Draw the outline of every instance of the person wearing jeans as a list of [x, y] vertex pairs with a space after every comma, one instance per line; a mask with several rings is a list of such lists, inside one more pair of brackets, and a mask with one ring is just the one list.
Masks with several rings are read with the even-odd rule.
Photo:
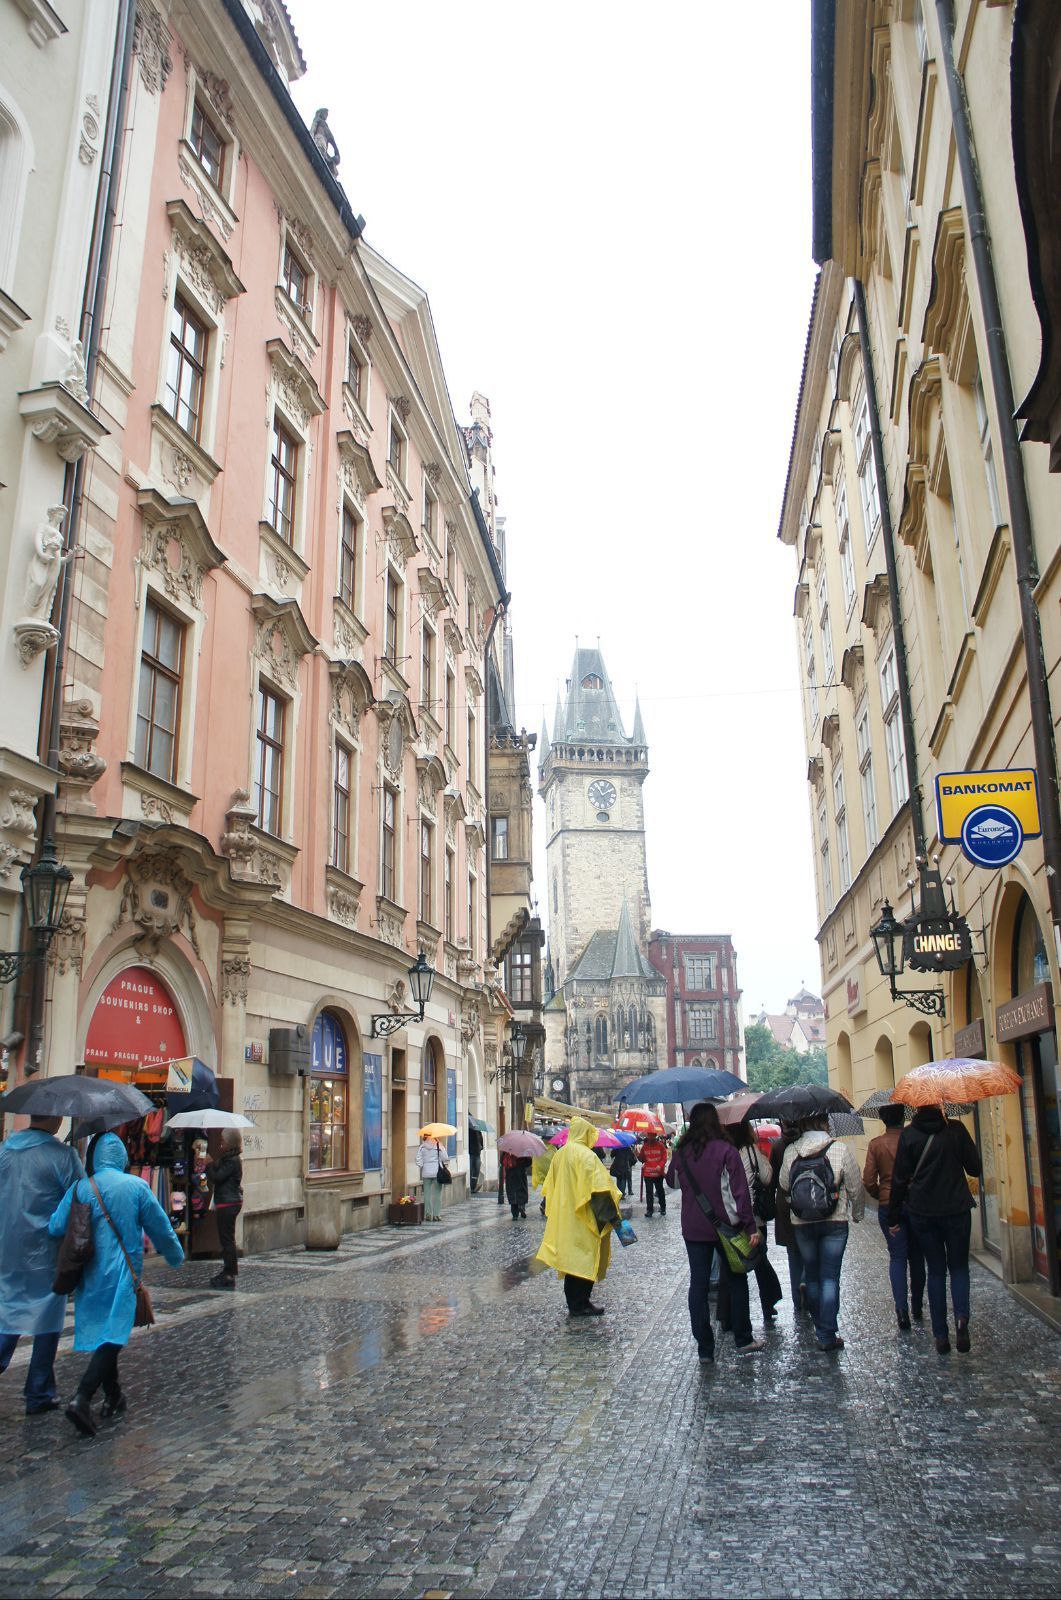
[[213, 1200], [220, 1247], [222, 1255], [222, 1269], [209, 1281], [213, 1289], [234, 1290], [238, 1271], [238, 1255], [236, 1243], [236, 1224], [243, 1205], [242, 1178], [242, 1136], [237, 1128], [224, 1128], [221, 1135], [222, 1152], [218, 1160], [207, 1165], [207, 1176], [213, 1187]]
[[[809, 1310], [814, 1324], [819, 1348], [824, 1351], [840, 1351], [845, 1345], [838, 1331], [840, 1273], [851, 1221], [860, 1221], [864, 1213], [865, 1194], [858, 1166], [849, 1148], [828, 1133], [828, 1117], [822, 1116], [802, 1121], [799, 1136], [785, 1151], [779, 1174], [779, 1187], [788, 1199], [797, 1242], [803, 1264]], [[831, 1170], [837, 1201], [828, 1216], [813, 1218], [800, 1215], [792, 1190], [795, 1163], [824, 1158]]]
[[949, 1273], [958, 1352], [966, 1353], [971, 1349], [969, 1252], [974, 1202], [966, 1176], [979, 1177], [981, 1170], [979, 1152], [967, 1129], [960, 1122], [948, 1120], [939, 1106], [920, 1107], [900, 1136], [892, 1180], [888, 1217], [890, 1237], [899, 1237], [905, 1204], [912, 1232], [924, 1253], [927, 1270], [927, 1288], [934, 1341], [939, 1355], [950, 1353], [947, 1307], [947, 1278]]
[[911, 1325], [911, 1307], [914, 1321], [922, 1321], [926, 1276], [925, 1257], [919, 1242], [910, 1227], [908, 1213], [903, 1211], [897, 1233], [891, 1233], [888, 1219], [893, 1170], [906, 1109], [900, 1105], [882, 1105], [877, 1113], [885, 1128], [884, 1133], [871, 1140], [863, 1173], [863, 1179], [867, 1194], [878, 1201], [878, 1218], [889, 1251], [889, 1277], [899, 1330], [909, 1332]]
[[[423, 1180], [425, 1215], [425, 1221], [441, 1221], [441, 1185], [438, 1179], [439, 1168], [442, 1162], [441, 1148], [438, 1139], [424, 1139], [418, 1149], [416, 1159]], [[499, 1194], [503, 1199], [503, 1187], [499, 1180]]]
[[799, 1316], [806, 1309], [806, 1297], [803, 1261], [796, 1238], [796, 1232], [785, 1194], [779, 1188], [779, 1174], [785, 1151], [798, 1137], [798, 1131], [794, 1125], [783, 1126], [781, 1136], [773, 1144], [770, 1157], [771, 1175], [771, 1193], [775, 1203], [775, 1243], [785, 1248], [789, 1267], [791, 1296], [795, 1314]]

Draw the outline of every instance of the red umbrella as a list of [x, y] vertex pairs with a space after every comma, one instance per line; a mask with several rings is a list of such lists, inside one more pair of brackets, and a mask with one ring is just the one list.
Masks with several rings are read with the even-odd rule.
[[664, 1124], [657, 1116], [643, 1109], [631, 1109], [623, 1112], [614, 1124], [617, 1128], [642, 1135], [653, 1134], [663, 1136], [666, 1132]]

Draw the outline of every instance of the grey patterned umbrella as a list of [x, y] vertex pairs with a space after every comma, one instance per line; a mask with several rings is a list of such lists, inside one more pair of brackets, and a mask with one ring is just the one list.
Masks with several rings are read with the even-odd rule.
[[[893, 1091], [888, 1089], [878, 1089], [868, 1096], [864, 1102], [857, 1108], [857, 1115], [876, 1117], [881, 1106], [898, 1104], [892, 1098]], [[970, 1114], [972, 1109], [970, 1104], [949, 1103], [943, 1107], [946, 1116], [960, 1117]], [[914, 1107], [905, 1107], [907, 1121], [913, 1116]]]
[[829, 1130], [833, 1137], [838, 1138], [863, 1135], [865, 1130], [862, 1118], [858, 1113], [847, 1111], [838, 1111], [829, 1113]]

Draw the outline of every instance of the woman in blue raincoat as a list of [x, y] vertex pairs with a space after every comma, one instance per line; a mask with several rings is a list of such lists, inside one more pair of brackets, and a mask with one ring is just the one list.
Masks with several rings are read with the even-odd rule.
[[66, 1416], [81, 1433], [92, 1436], [97, 1430], [90, 1402], [101, 1385], [105, 1394], [100, 1416], [107, 1418], [122, 1414], [127, 1405], [119, 1383], [118, 1358], [131, 1333], [135, 1314], [136, 1289], [125, 1255], [138, 1276], [142, 1272], [144, 1232], [170, 1265], [176, 1267], [184, 1262], [184, 1251], [166, 1216], [147, 1184], [126, 1172], [128, 1157], [123, 1143], [114, 1133], [105, 1133], [90, 1148], [87, 1169], [105, 1203], [109, 1223], [88, 1179], [73, 1185], [51, 1217], [48, 1231], [58, 1238], [65, 1233], [73, 1198], [89, 1202], [92, 1208], [94, 1252], [75, 1294], [75, 1350], [94, 1352], [74, 1398], [66, 1408]]

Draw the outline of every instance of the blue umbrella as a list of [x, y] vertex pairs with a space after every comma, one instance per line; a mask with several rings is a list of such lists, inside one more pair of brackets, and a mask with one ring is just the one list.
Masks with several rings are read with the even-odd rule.
[[686, 1103], [713, 1098], [722, 1098], [747, 1088], [747, 1084], [733, 1073], [723, 1069], [688, 1066], [675, 1066], [651, 1073], [635, 1080], [621, 1091], [619, 1098], [632, 1105], [661, 1103], [670, 1104]]
[[607, 1130], [619, 1141], [622, 1147], [629, 1148], [637, 1144], [638, 1140], [637, 1134], [627, 1130], [615, 1128]]

